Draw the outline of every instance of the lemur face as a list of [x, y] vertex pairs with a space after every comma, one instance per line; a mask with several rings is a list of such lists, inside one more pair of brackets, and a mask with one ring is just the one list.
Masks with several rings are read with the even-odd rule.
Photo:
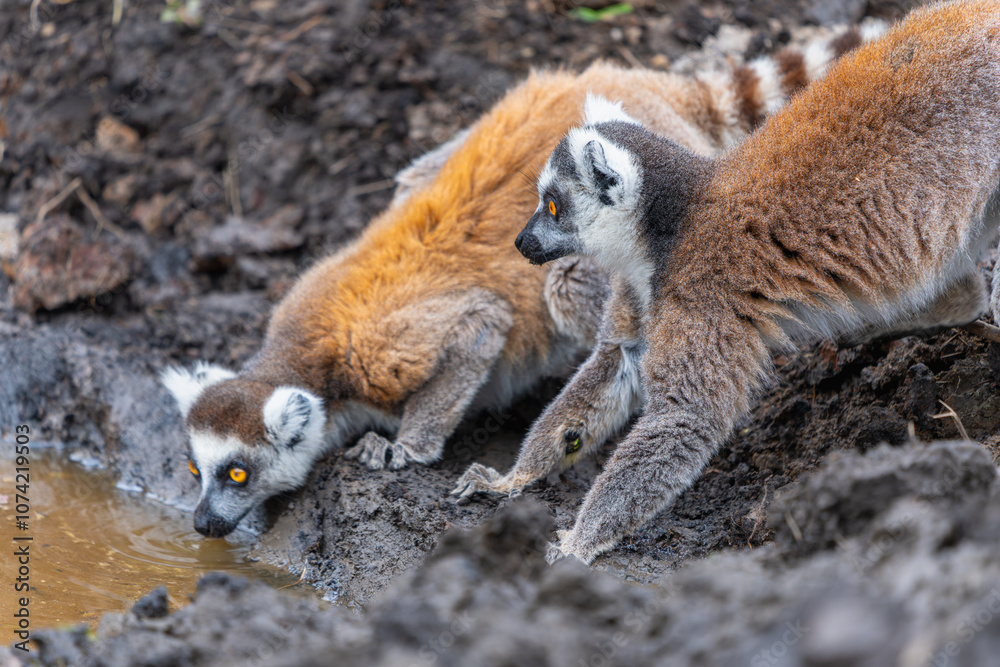
[[195, 529], [205, 536], [222, 537], [232, 532], [249, 511], [270, 497], [297, 488], [303, 484], [313, 465], [325, 449], [324, 433], [326, 416], [321, 399], [303, 389], [284, 386], [275, 388], [258, 383], [242, 381], [228, 370], [201, 363], [192, 372], [171, 367], [163, 372], [162, 381], [175, 398], [185, 419], [190, 448], [188, 458], [189, 471], [199, 479], [201, 492], [194, 518]]
[[608, 137], [607, 132], [620, 125], [627, 125], [635, 131], [645, 131], [617, 105], [598, 97], [587, 96], [585, 125], [570, 132], [553, 151], [538, 180], [539, 206], [514, 243], [519, 251], [534, 264], [541, 264], [574, 252], [612, 260], [618, 255], [633, 255], [636, 251], [637, 219], [641, 197], [642, 169], [635, 157]]

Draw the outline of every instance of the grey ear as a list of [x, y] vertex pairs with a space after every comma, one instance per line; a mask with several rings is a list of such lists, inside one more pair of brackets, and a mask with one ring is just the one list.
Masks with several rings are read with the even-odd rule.
[[611, 167], [607, 161], [604, 149], [600, 142], [596, 140], [591, 140], [584, 146], [583, 155], [583, 167], [585, 171], [592, 179], [595, 190], [604, 204], [612, 204], [608, 191], [620, 182], [620, 175]]
[[263, 408], [263, 419], [268, 439], [273, 445], [292, 448], [303, 442], [314, 445], [321, 441], [325, 425], [326, 417], [320, 398], [304, 390], [292, 387], [279, 387], [272, 394]]

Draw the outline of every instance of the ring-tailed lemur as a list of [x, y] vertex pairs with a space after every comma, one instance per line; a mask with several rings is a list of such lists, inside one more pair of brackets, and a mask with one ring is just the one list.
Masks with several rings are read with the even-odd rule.
[[[506, 475], [480, 465], [468, 470], [455, 492], [465, 495], [479, 491], [511, 493], [601, 444], [641, 406], [641, 416], [597, 476], [570, 531], [564, 531], [554, 556], [571, 553], [588, 563], [667, 506], [694, 481], [771, 374], [771, 352], [807, 339], [969, 323], [987, 309], [985, 286], [976, 269], [977, 260], [997, 242], [1000, 164], [1000, 2], [966, 0], [919, 10], [881, 39], [845, 57], [742, 144], [711, 160], [653, 132], [617, 104], [598, 99], [588, 101], [585, 125], [570, 132], [553, 151], [538, 180], [539, 205], [515, 243], [535, 265], [575, 253], [590, 256], [617, 275], [613, 294], [594, 353], [531, 429], [513, 469]], [[994, 271], [992, 303], [995, 318], [1000, 304], [1000, 271]]]
[[[467, 131], [400, 174], [400, 196], [356, 240], [306, 273], [273, 312], [263, 349], [237, 373], [200, 363], [193, 371], [172, 368], [162, 375], [185, 417], [190, 445], [190, 467], [202, 486], [194, 526], [205, 535], [229, 534], [250, 509], [269, 496], [301, 486], [318, 457], [364, 433], [347, 455], [374, 469], [432, 462], [440, 458], [445, 440], [468, 411], [507, 403], [547, 375], [565, 376], [593, 344], [608, 289], [606, 278], [589, 260], [570, 257], [542, 268], [528, 266], [509, 242], [534, 207], [534, 196], [517, 175], [540, 170], [547, 152], [576, 121], [588, 90], [624, 100], [650, 127], [701, 155], [708, 155], [745, 136], [791, 93], [822, 73], [827, 63], [864, 39], [855, 28], [834, 40], [737, 67], [730, 74], [699, 78], [598, 63], [579, 75], [561, 71], [532, 74]], [[388, 439], [371, 428], [396, 434]]]

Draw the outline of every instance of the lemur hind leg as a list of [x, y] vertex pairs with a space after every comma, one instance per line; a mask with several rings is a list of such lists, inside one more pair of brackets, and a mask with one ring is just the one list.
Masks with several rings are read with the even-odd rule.
[[356, 458], [372, 469], [400, 469], [409, 462], [430, 463], [440, 458], [446, 440], [454, 431], [479, 390], [485, 383], [494, 365], [501, 356], [512, 321], [509, 307], [501, 298], [476, 290], [463, 295], [448, 298], [447, 312], [442, 312], [440, 303], [430, 310], [448, 318], [448, 323], [442, 333], [442, 342], [435, 372], [405, 403], [399, 429], [394, 442], [374, 432], [366, 433], [355, 446], [345, 452], [345, 458]]
[[[932, 302], [909, 317], [891, 325], [884, 325], [867, 329], [845, 336], [841, 343], [847, 347], [887, 337], [900, 337], [908, 335], [919, 335], [928, 336], [947, 328], [964, 325], [974, 321], [988, 310], [988, 297], [984, 280], [977, 269], [973, 269], [952, 283], [940, 293]], [[997, 278], [994, 272], [993, 289], [995, 299], [997, 291]]]
[[517, 494], [525, 486], [559, 469], [569, 466], [579, 458], [598, 447], [625, 425], [641, 404], [642, 396], [639, 373], [642, 352], [641, 335], [641, 320], [636, 300], [623, 282], [616, 281], [601, 324], [600, 340], [588, 359], [532, 426], [524, 442], [514, 467], [505, 475], [480, 464], [474, 464], [464, 473], [451, 493], [463, 498], [478, 492]]
[[974, 321], [986, 313], [989, 308], [989, 297], [983, 277], [977, 269], [973, 269], [945, 289], [929, 306], [918, 313], [914, 321], [915, 327], [925, 329], [946, 328], [964, 325]]

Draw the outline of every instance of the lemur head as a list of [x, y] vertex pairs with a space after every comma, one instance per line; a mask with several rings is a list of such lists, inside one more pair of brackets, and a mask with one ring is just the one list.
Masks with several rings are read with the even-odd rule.
[[185, 421], [189, 442], [189, 470], [200, 480], [201, 492], [194, 518], [195, 529], [205, 536], [220, 537], [229, 534], [252, 508], [272, 496], [302, 486], [314, 462], [323, 454], [326, 417], [322, 400], [304, 389], [288, 386], [277, 386], [242, 378], [220, 367], [199, 362], [192, 371], [170, 367], [161, 374], [163, 383], [176, 399]]
[[621, 105], [589, 94], [585, 106], [585, 124], [570, 131], [555, 148], [538, 178], [539, 206], [514, 243], [519, 251], [535, 265], [575, 253], [593, 256], [609, 268], [632, 271], [648, 264], [650, 253], [666, 250], [678, 232], [678, 224], [684, 217], [694, 181], [709, 161], [648, 130], [623, 110]]

